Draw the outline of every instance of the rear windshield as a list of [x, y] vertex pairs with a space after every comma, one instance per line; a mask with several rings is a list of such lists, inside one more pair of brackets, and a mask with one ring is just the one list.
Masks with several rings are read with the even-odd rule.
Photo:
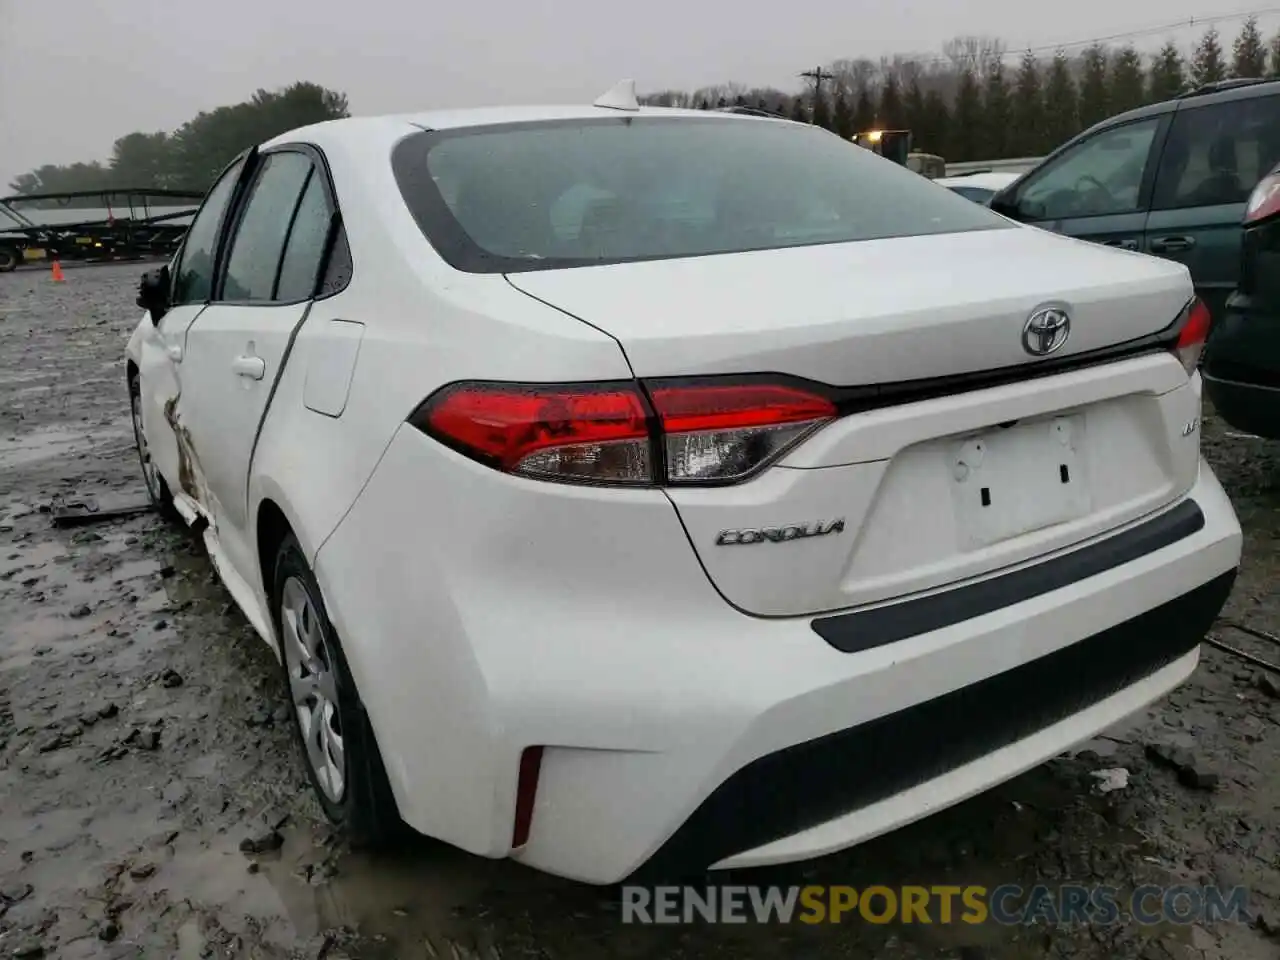
[[428, 132], [406, 139], [396, 149], [392, 162], [405, 201], [432, 244], [456, 268], [474, 272], [508, 272], [747, 251], [1010, 227], [1007, 221], [955, 193], [818, 128], [806, 125], [737, 118], [639, 118], [539, 122]]

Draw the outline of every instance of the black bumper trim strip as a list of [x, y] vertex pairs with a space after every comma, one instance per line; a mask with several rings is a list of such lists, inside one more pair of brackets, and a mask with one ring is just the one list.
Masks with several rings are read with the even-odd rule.
[[860, 652], [959, 623], [1050, 592], [1129, 563], [1199, 532], [1206, 522], [1197, 502], [1189, 499], [1127, 531], [1069, 553], [983, 581], [915, 599], [854, 612], [815, 619], [811, 627], [833, 647], [847, 653]]
[[1047, 728], [1122, 691], [1197, 649], [1230, 593], [1237, 571], [1231, 570], [1136, 617], [1016, 667], [905, 708], [756, 759], [725, 779], [632, 877], [632, 883], [665, 882], [700, 871], [725, 858], [824, 823], [931, 780]]

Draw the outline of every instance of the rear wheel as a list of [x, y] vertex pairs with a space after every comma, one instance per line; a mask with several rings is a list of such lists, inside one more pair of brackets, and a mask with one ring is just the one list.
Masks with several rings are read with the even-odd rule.
[[17, 249], [9, 246], [0, 246], [0, 272], [9, 272], [15, 270], [21, 260]]
[[138, 455], [149, 500], [166, 520], [175, 520], [177, 516], [170, 491], [151, 454], [143, 424], [140, 379], [136, 372], [131, 374], [128, 381], [131, 409], [131, 416]]
[[380, 845], [400, 834], [403, 829], [371, 726], [322, 600], [320, 589], [293, 534], [288, 534], [278, 550], [275, 568], [272, 610], [297, 738], [313, 789], [327, 817], [357, 841]]

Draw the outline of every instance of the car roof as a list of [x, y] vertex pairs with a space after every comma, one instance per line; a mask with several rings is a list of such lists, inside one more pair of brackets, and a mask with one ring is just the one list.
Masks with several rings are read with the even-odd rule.
[[792, 123], [789, 119], [715, 110], [710, 111], [660, 107], [642, 107], [637, 110], [622, 110], [586, 105], [531, 105], [527, 106], [446, 109], [365, 117], [352, 117], [326, 121], [288, 131], [260, 145], [265, 148], [303, 141], [334, 144], [379, 136], [398, 139], [415, 130], [444, 130], [495, 125], [586, 119], [642, 117], [689, 118], [714, 118], [723, 122]]
[[1152, 116], [1159, 116], [1179, 110], [1280, 94], [1280, 80], [1272, 79], [1226, 81], [1187, 91], [1175, 98], [1144, 106], [1109, 117], [1097, 123], [1072, 140], [1081, 139], [1086, 135], [1105, 128]]

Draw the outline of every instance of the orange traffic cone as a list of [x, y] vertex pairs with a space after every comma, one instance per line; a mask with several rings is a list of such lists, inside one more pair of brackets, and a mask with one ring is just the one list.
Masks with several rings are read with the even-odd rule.
[[55, 282], [64, 282], [65, 278], [61, 267], [59, 261], [55, 259], [52, 262], [52, 280]]

